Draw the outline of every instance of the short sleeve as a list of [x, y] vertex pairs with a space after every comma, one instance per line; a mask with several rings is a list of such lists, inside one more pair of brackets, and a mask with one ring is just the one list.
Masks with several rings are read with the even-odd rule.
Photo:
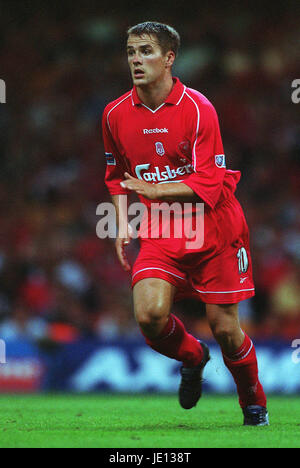
[[111, 133], [107, 116], [107, 110], [105, 110], [103, 115], [102, 122], [102, 130], [105, 153], [106, 166], [105, 183], [111, 195], [118, 195], [129, 194], [129, 191], [121, 187], [120, 183], [124, 178], [124, 174], [127, 170], [124, 161], [117, 148]]
[[193, 101], [195, 111], [192, 115], [189, 124], [191, 126], [190, 141], [192, 149], [193, 167], [195, 172], [183, 181], [205, 202], [213, 209], [221, 196], [226, 169], [226, 163], [217, 114], [212, 104], [208, 102], [204, 104], [197, 101], [196, 98], [189, 98]]

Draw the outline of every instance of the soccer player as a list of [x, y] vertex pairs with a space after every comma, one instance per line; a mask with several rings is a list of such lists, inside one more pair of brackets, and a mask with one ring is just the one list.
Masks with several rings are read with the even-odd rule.
[[[189, 409], [196, 405], [202, 394], [203, 371], [210, 358], [208, 346], [187, 332], [184, 325], [172, 312], [173, 302], [184, 297], [195, 297], [206, 304], [206, 314], [213, 334], [221, 349], [225, 364], [235, 380], [245, 425], [259, 426], [268, 424], [266, 397], [259, 379], [255, 349], [252, 341], [239, 325], [238, 302], [254, 296], [248, 229], [242, 209], [234, 194], [241, 172], [227, 169], [216, 111], [208, 99], [199, 92], [184, 85], [171, 74], [181, 38], [171, 26], [154, 22], [145, 22], [130, 28], [127, 33], [127, 56], [134, 88], [106, 106], [103, 116], [103, 134], [107, 164], [105, 180], [120, 220], [127, 220], [127, 208], [123, 200], [134, 191], [149, 211], [152, 204], [179, 202], [183, 207], [204, 203], [204, 242], [197, 248], [187, 248], [186, 234], [179, 238], [172, 234], [167, 238], [163, 236], [140, 236], [140, 251], [133, 268], [129, 264], [125, 250], [131, 239], [130, 227], [118, 235], [116, 242], [117, 255], [125, 271], [131, 271], [135, 317], [147, 344], [157, 352], [182, 362], [179, 400], [182, 408]], [[197, 210], [193, 209], [191, 216], [196, 218]], [[174, 225], [176, 216], [169, 222]]]

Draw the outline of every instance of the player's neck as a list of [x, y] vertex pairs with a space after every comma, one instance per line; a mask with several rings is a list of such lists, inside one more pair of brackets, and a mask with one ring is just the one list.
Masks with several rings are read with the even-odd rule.
[[146, 86], [137, 86], [137, 92], [139, 97], [144, 104], [151, 109], [154, 110], [161, 106], [164, 102], [170, 93], [174, 85], [174, 83], [171, 75], [168, 75], [162, 80], [158, 82], [152, 83]]

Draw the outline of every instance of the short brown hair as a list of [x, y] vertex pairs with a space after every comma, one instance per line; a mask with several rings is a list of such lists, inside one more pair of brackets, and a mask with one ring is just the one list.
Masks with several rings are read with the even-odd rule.
[[176, 30], [172, 27], [166, 24], [155, 22], [143, 22], [131, 27], [127, 31], [127, 36], [132, 35], [140, 36], [144, 34], [153, 35], [157, 37], [158, 41], [163, 53], [167, 53], [170, 50], [174, 52], [177, 56], [180, 45], [180, 36]]

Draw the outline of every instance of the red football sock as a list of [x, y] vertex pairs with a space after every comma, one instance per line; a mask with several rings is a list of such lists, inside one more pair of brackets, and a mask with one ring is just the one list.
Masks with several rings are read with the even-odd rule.
[[171, 314], [168, 322], [158, 338], [154, 339], [150, 339], [142, 332], [148, 345], [153, 349], [159, 353], [182, 362], [184, 367], [193, 367], [199, 364], [203, 358], [203, 352], [201, 344], [191, 335], [186, 331], [182, 322], [175, 316]]
[[266, 407], [266, 397], [262, 386], [258, 377], [258, 367], [255, 349], [253, 343], [249, 337], [245, 334], [245, 339], [241, 347], [236, 352], [229, 356], [223, 355], [224, 361], [227, 367], [233, 376], [236, 384], [239, 397], [239, 402], [241, 407], [244, 408], [250, 405], [258, 405]]

